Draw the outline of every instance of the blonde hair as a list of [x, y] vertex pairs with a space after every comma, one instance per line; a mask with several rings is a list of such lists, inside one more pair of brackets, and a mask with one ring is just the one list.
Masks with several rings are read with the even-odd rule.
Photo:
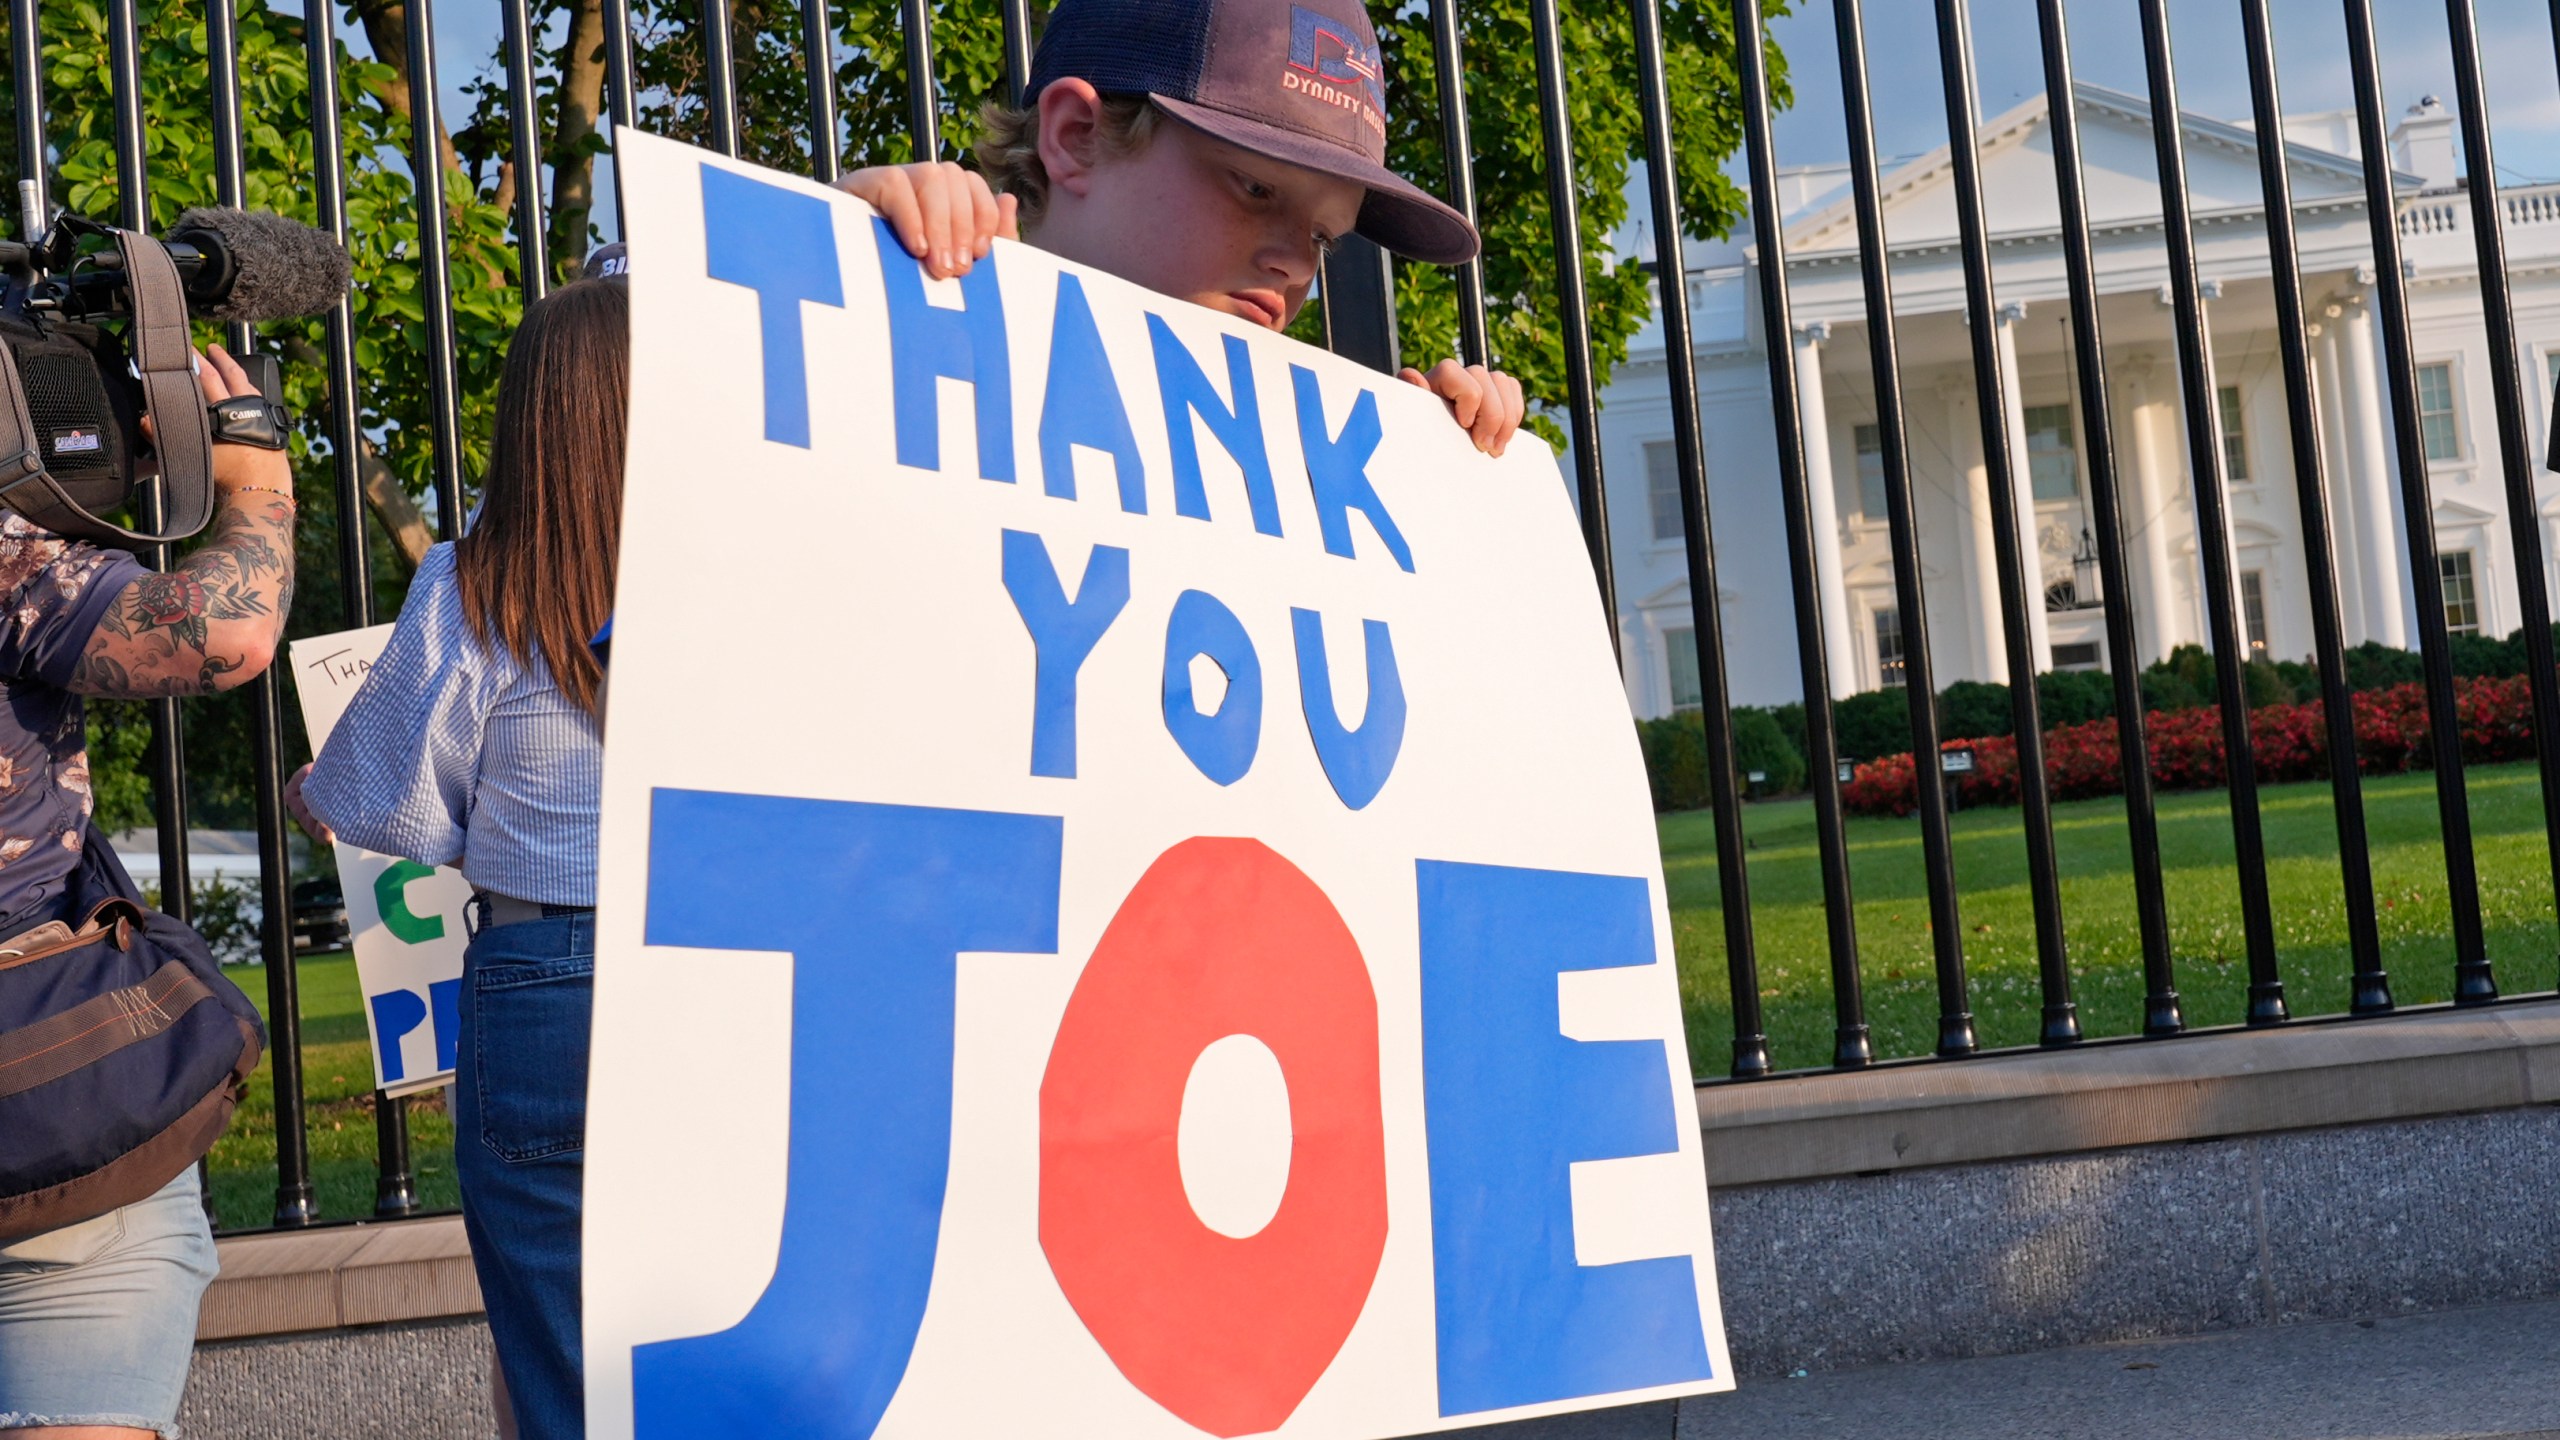
[[[1027, 231], [1041, 220], [1048, 198], [1049, 177], [1038, 153], [1039, 113], [1035, 105], [1010, 107], [989, 102], [981, 111], [982, 134], [973, 150], [980, 169], [994, 190], [1017, 198], [1019, 223]], [[1104, 94], [1097, 130], [1103, 153], [1124, 158], [1142, 151], [1151, 140], [1163, 113], [1146, 94]]]

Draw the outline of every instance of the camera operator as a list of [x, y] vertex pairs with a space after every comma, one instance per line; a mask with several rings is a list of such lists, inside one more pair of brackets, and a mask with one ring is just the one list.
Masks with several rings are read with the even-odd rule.
[[[290, 603], [294, 554], [292, 473], [283, 451], [217, 441], [210, 454], [219, 507], [207, 540], [164, 574], [148, 571], [130, 555], [49, 534], [13, 511], [0, 510], [0, 813], [0, 937], [19, 937], [51, 920], [80, 924], [72, 908], [100, 885], [130, 892], [123, 870], [88, 823], [92, 805], [82, 697], [155, 698], [205, 694], [238, 686], [264, 671], [275, 653]], [[88, 1220], [0, 1245], [0, 1431], [81, 1440], [170, 1435], [186, 1382], [200, 1297], [218, 1264], [193, 1164], [152, 1196]], [[251, 392], [250, 378], [219, 346], [200, 356], [196, 382], [207, 405]]]

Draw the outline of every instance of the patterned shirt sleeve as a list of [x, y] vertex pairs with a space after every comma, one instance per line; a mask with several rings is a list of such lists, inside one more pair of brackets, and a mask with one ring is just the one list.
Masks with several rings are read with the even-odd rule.
[[461, 613], [450, 545], [438, 545], [420, 563], [392, 637], [330, 735], [305, 782], [304, 796], [311, 809], [348, 844], [433, 865], [453, 864], [462, 857], [476, 795], [479, 759], [493, 696], [479, 640]]
[[133, 556], [63, 539], [38, 529], [14, 512], [0, 512], [0, 608], [0, 676], [37, 680], [56, 689], [67, 687], [97, 626], [118, 595], [145, 570]]

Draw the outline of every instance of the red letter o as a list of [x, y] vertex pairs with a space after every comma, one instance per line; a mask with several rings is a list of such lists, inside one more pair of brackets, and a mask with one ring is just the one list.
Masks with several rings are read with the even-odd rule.
[[[1277, 853], [1252, 839], [1192, 838], [1160, 855], [1122, 903], [1079, 979], [1060, 1026], [1041, 1090], [1041, 1242], [1068, 1301], [1126, 1378], [1185, 1422], [1221, 1437], [1278, 1429], [1329, 1365], [1364, 1307], [1384, 1247], [1387, 1223], [1375, 994], [1358, 946], [1321, 888]], [[1186, 1086], [1198, 1055], [1214, 1041], [1240, 1032], [1257, 1038], [1277, 1057], [1287, 1082], [1294, 1145], [1280, 1208], [1263, 1229], [1242, 1240], [1212, 1231], [1192, 1210], [1180, 1171], [1176, 1137]]]

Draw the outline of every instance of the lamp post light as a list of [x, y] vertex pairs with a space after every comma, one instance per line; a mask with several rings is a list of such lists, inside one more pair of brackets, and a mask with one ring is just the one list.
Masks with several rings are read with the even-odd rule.
[[1940, 756], [1941, 779], [1946, 791], [1948, 810], [1953, 811], [1961, 808], [1961, 778], [1976, 770], [1976, 753], [1971, 744], [1953, 744], [1942, 749]]
[[2074, 608], [2095, 608], [2103, 603], [2099, 563], [2092, 532], [2084, 525], [2078, 547], [2071, 557]]

